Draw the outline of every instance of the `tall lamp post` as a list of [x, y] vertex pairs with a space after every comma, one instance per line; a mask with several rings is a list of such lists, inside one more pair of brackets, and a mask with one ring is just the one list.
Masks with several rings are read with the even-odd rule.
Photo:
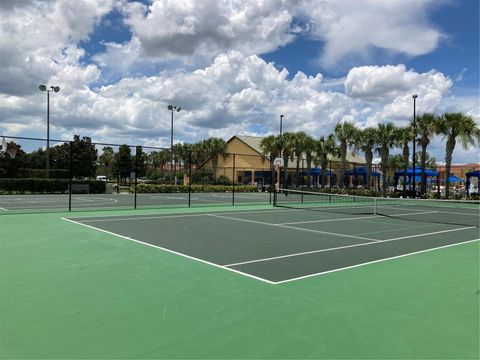
[[[170, 146], [171, 154], [171, 163], [170, 165], [172, 171], [174, 161], [172, 160], [174, 159], [173, 152], [173, 129], [174, 115], [174, 111], [180, 112], [181, 111], [181, 107], [172, 105], [168, 105], [168, 110], [172, 111], [171, 112], [171, 134], [170, 138], [171, 142], [170, 141], [171, 148]], [[174, 180], [176, 186], [177, 181], [176, 174], [174, 174]]]
[[49, 178], [50, 162], [49, 155], [49, 151], [50, 145], [49, 147], [50, 135], [49, 127], [50, 121], [50, 108], [49, 104], [50, 92], [58, 92], [60, 91], [60, 87], [56, 86], [50, 86], [49, 90], [46, 85], [42, 84], [40, 85], [39, 86], [39, 90], [42, 91], [46, 91], [47, 93], [47, 138], [46, 159], [46, 178]]
[[[283, 147], [282, 129], [283, 127], [283, 119], [284, 115], [282, 113], [280, 116], [280, 125], [279, 132], [280, 148], [280, 152], [279, 156], [282, 157]], [[279, 177], [279, 181], [278, 181], [280, 186], [278, 187], [282, 187], [281, 185], [281, 181], [280, 177], [281, 173], [280, 170], [278, 175]], [[286, 175], [286, 172], [285, 173]]]
[[416, 195], [416, 98], [419, 97], [415, 94], [412, 96], [413, 100], [413, 157], [413, 161], [412, 159], [413, 167], [412, 175], [413, 181], [413, 188], [412, 186], [413, 192], [413, 196], [415, 199]]

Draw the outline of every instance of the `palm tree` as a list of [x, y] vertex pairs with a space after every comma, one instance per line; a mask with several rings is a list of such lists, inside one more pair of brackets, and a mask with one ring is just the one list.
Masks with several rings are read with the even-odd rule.
[[440, 118], [438, 122], [438, 133], [444, 135], [444, 138], [447, 138], [445, 154], [446, 182], [446, 196], [448, 199], [449, 193], [449, 188], [450, 184], [449, 179], [453, 152], [456, 144], [457, 138], [461, 141], [463, 148], [467, 150], [470, 145], [480, 144], [480, 129], [473, 119], [473, 117], [459, 112], [460, 113], [444, 113]]
[[340, 156], [341, 160], [341, 165], [342, 167], [340, 173], [340, 187], [344, 188], [344, 174], [346, 167], [346, 159], [348, 147], [354, 145], [355, 141], [356, 129], [355, 125], [349, 122], [344, 122], [339, 124], [335, 127], [334, 132], [335, 136], [339, 143]]
[[273, 162], [275, 158], [277, 158], [280, 154], [281, 149], [281, 145], [280, 138], [277, 136], [273, 135], [269, 135], [269, 136], [263, 138], [261, 141], [260, 148], [261, 146], [262, 151], [265, 156], [269, 156], [272, 167], [273, 166]]
[[217, 174], [218, 162], [220, 154], [224, 157], [226, 156], [226, 143], [223, 139], [219, 138], [212, 137], [205, 140], [204, 143], [205, 148], [208, 155], [212, 161], [212, 174], [214, 179], [217, 179], [216, 172]]
[[99, 157], [99, 161], [104, 165], [105, 171], [105, 175], [108, 180], [109, 175], [108, 174], [108, 169], [113, 162], [114, 160], [114, 152], [113, 148], [109, 146], [106, 146], [102, 148], [103, 154]]
[[386, 196], [387, 186], [387, 179], [388, 165], [389, 153], [390, 149], [395, 145], [396, 141], [396, 129], [393, 123], [389, 123], [385, 124], [378, 124], [377, 133], [377, 143], [378, 147], [376, 149], [381, 158], [381, 162], [383, 186], [382, 193], [383, 191], [383, 196]]
[[416, 133], [417, 137], [416, 141], [421, 147], [421, 155], [420, 159], [421, 169], [421, 186], [420, 193], [424, 195], [426, 188], [426, 181], [425, 170], [427, 147], [430, 142], [430, 138], [436, 133], [438, 125], [438, 121], [436, 116], [431, 113], [425, 113], [416, 119]]
[[366, 188], [369, 189], [370, 187], [372, 170], [373, 154], [377, 139], [377, 129], [369, 127], [362, 130], [358, 130], [355, 136], [355, 143], [354, 152], [361, 151], [365, 154], [365, 158], [367, 171], [367, 181]]
[[311, 170], [313, 158], [313, 156], [315, 149], [315, 139], [308, 135], [304, 138], [304, 152], [306, 161], [307, 171], [307, 183], [309, 187], [311, 184]]
[[[303, 154], [307, 151], [307, 146], [311, 139], [313, 141], [311, 137], [304, 132], [299, 132], [293, 133], [293, 139], [292, 160], [296, 157], [296, 186], [299, 187], [300, 166], [300, 162], [302, 159]], [[312, 148], [309, 152], [310, 154], [310, 165], [307, 164], [307, 167], [311, 165], [311, 160]]]
[[333, 134], [331, 134], [326, 137], [321, 136], [319, 140], [315, 142], [315, 151], [316, 155], [315, 160], [319, 162], [322, 170], [321, 177], [321, 186], [323, 187], [326, 181], [326, 174], [328, 163], [328, 159], [329, 155], [333, 156], [335, 157], [339, 155], [339, 150], [335, 143], [335, 139]]
[[407, 173], [410, 161], [410, 151], [409, 144], [413, 137], [412, 127], [406, 126], [408, 127], [398, 128], [396, 130], [397, 133], [395, 137], [397, 146], [402, 148], [402, 153], [401, 157], [402, 161], [399, 167], [403, 168], [403, 196], [406, 196], [406, 191]]
[[281, 143], [282, 152], [282, 156], [284, 160], [284, 187], [286, 187], [288, 178], [288, 165], [289, 161], [293, 156], [294, 144], [295, 138], [295, 134], [291, 132], [285, 132], [287, 133], [283, 133], [280, 139]]

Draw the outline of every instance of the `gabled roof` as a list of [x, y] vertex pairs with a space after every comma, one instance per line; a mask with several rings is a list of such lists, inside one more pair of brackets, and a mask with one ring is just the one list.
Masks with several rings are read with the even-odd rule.
[[263, 155], [261, 147], [261, 142], [263, 139], [262, 137], [252, 136], [242, 136], [236, 135], [229, 139], [227, 143], [231, 141], [235, 138], [239, 139], [241, 141], [261, 155]]
[[[238, 139], [257, 152], [263, 156], [263, 152], [261, 147], [261, 143], [264, 137], [253, 136], [239, 135], [235, 135], [227, 141], [227, 144], [236, 138]], [[351, 153], [347, 153], [346, 160], [349, 162], [362, 163], [366, 162], [365, 158], [355, 155]], [[340, 161], [340, 159], [329, 155], [327, 159], [334, 161]], [[269, 154], [266, 155], [269, 157]]]

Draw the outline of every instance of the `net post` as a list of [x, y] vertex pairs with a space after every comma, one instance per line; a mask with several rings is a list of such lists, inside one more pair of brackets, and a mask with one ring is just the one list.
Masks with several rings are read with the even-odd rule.
[[376, 198], [374, 198], [374, 208], [373, 213], [374, 215], [378, 215], [378, 209], [377, 211], [378, 203], [378, 199]]

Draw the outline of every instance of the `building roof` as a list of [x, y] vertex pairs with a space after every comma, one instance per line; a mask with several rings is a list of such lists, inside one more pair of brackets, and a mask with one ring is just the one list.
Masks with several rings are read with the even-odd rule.
[[256, 151], [260, 154], [262, 154], [261, 143], [263, 139], [263, 137], [251, 136], [245, 136], [235, 135], [237, 136], [233, 136], [229, 141], [228, 139], [228, 143], [236, 137], [237, 138]]

